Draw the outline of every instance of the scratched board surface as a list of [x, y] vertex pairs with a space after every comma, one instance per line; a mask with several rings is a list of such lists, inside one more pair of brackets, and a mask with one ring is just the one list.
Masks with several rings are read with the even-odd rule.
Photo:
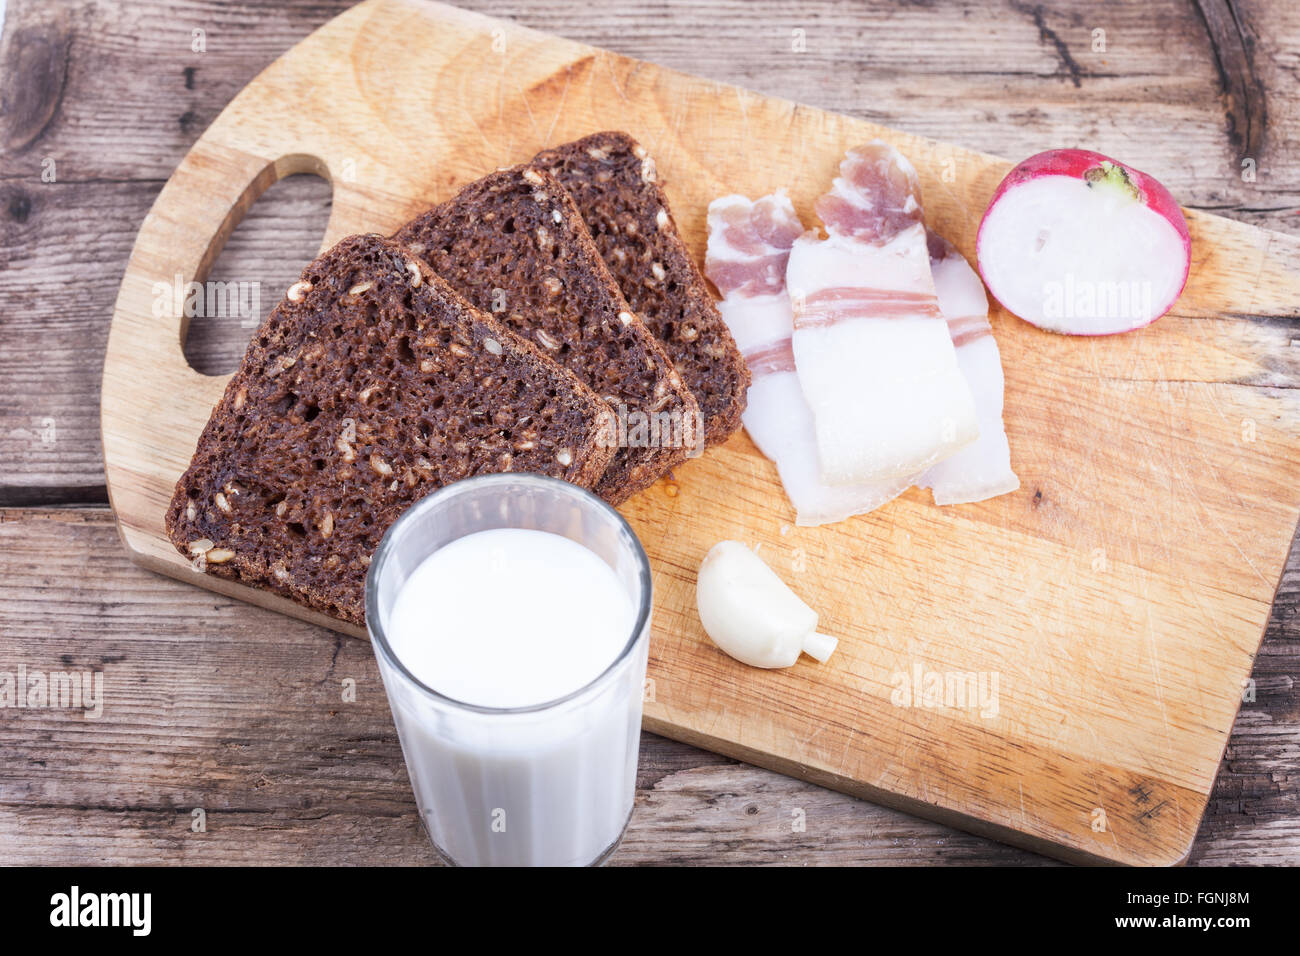
[[[1250, 315], [1296, 315], [1300, 283], [1286, 266], [1300, 259], [1300, 241], [1192, 212], [1193, 262], [1190, 283], [1174, 312], [1145, 331], [1107, 339], [1071, 339], [1040, 332], [996, 309], [991, 316], [1006, 371], [1006, 424], [1021, 490], [988, 502], [940, 509], [916, 489], [871, 515], [822, 528], [797, 528], [772, 466], [742, 432], [622, 506], [653, 560], [656, 600], [645, 727], [707, 748], [1070, 859], [1166, 864], [1182, 860], [1195, 836], [1300, 513], [1299, 361], [1287, 331]], [[787, 188], [806, 222], [846, 148], [878, 136], [896, 144], [918, 167], [929, 223], [970, 257], [979, 216], [1009, 164], [1000, 159], [681, 74], [423, 0], [369, 0], [322, 27], [273, 64], [230, 103], [176, 170], [141, 229], [116, 305], [104, 371], [102, 425], [109, 489], [125, 545], [144, 565], [296, 616], [338, 625], [273, 596], [192, 571], [165, 539], [162, 514], [225, 379], [195, 373], [181, 355], [185, 318], [154, 315], [153, 282], [203, 277], [233, 226], [270, 183], [293, 172], [320, 172], [334, 183], [326, 245], [353, 231], [388, 231], [485, 172], [597, 129], [624, 128], [651, 150], [687, 242], [702, 259], [707, 201], [721, 194]], [[821, 630], [841, 638], [832, 660], [775, 671], [752, 670], [719, 653], [703, 635], [694, 609], [694, 573], [709, 546], [725, 537], [750, 543], [821, 615]]]

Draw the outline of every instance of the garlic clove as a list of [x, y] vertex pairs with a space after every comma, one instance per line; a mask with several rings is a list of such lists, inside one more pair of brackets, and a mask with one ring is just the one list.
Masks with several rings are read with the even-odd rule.
[[704, 558], [697, 579], [697, 608], [705, 631], [720, 649], [746, 664], [766, 668], [780, 668], [792, 666], [803, 651], [820, 661], [825, 661], [836, 647], [837, 639], [816, 633], [818, 617], [761, 559], [741, 542], [723, 541], [715, 545]]
[[839, 639], [813, 631], [804, 636], [802, 651], [822, 663], [827, 661], [836, 648]]

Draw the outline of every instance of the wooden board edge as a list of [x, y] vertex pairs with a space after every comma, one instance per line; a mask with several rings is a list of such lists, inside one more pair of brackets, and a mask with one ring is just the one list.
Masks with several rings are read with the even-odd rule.
[[273, 612], [289, 616], [352, 638], [369, 641], [368, 630], [337, 619], [272, 592], [252, 587], [234, 580], [197, 571], [177, 552], [174, 556], [161, 557], [146, 548], [138, 547], [134, 535], [143, 533], [127, 527], [114, 515], [114, 523], [129, 559], [135, 565], [184, 583], [200, 586], [227, 597]]
[[[784, 759], [750, 751], [742, 746], [710, 738], [669, 724], [666, 730], [656, 718], [647, 718], [645, 729], [676, 739], [802, 779], [807, 779], [823, 786], [955, 826], [966, 830], [1073, 862], [1110, 863], [1114, 861], [982, 820], [875, 788], [850, 780], [837, 782], [835, 775], [812, 769]], [[137, 546], [132, 537], [145, 532], [127, 527], [118, 519], [114, 508], [114, 517], [121, 537], [133, 563], [176, 579], [204, 587], [229, 597], [250, 603], [356, 637], [365, 637], [364, 632], [320, 613], [305, 608], [277, 595], [211, 575], [204, 575], [199, 579], [192, 578], [194, 573], [181, 555], [175, 554], [174, 560], [163, 557], [147, 548]], [[1174, 865], [1186, 861], [1196, 834], [1193, 827], [1186, 848], [1178, 858], [1158, 861], [1168, 865]], [[1267, 236], [1281, 235], [1245, 224], [1240, 224]], [[441, 4], [416, 1], [425, 6], [454, 10]], [[1213, 214], [1197, 213], [1203, 219], [1224, 219]], [[1263, 631], [1251, 654], [1253, 659], [1263, 638]], [[1197, 819], [1204, 813], [1208, 795], [1201, 804]], [[113, 482], [110, 476], [108, 483], [111, 504]], [[1274, 594], [1285, 570], [1283, 562]], [[481, 17], [487, 23], [501, 22], [489, 17]], [[376, 5], [380, 0], [372, 0], [364, 6]], [[296, 47], [281, 54], [287, 57]], [[106, 473], [110, 470], [105, 455]], [[209, 130], [221, 119], [220, 114]]]
[[857, 798], [1072, 864], [1094, 866], [1142, 865], [1175, 867], [1184, 865], [1191, 853], [1198, 830], [1209, 801], [1209, 795], [1182, 790], [1196, 801], [1195, 811], [1196, 827], [1189, 829], [1185, 844], [1180, 844], [1174, 853], [1165, 857], [1141, 859], [1120, 859], [1092, 853], [1081, 847], [1055, 841], [961, 812], [946, 806], [927, 802], [737, 744], [728, 740], [689, 730], [658, 718], [646, 717], [643, 721], [643, 730]]

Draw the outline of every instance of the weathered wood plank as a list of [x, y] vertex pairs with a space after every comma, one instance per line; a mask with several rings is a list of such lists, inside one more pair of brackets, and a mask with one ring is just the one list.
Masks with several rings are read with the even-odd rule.
[[[629, 2], [592, 5], [461, 0], [463, 5], [652, 61], [1007, 156], [1021, 156], [1046, 146], [1084, 144], [1128, 158], [1163, 178], [1183, 202], [1283, 231], [1300, 233], [1299, 6], [1274, 1], [1122, 3], [858, 4], [715, 1], [668, 8]], [[207, 123], [263, 66], [352, 1], [76, 3], [10, 0], [0, 51], [6, 103], [0, 114], [0, 495], [4, 504], [102, 500], [97, 398], [106, 323], [134, 234], [166, 177]], [[178, 842], [164, 816], [149, 817], [148, 800], [97, 809], [93, 791], [64, 792], [55, 807], [14, 801], [15, 790], [52, 748], [32, 746], [58, 732], [87, 759], [97, 738], [50, 726], [33, 735], [0, 711], [0, 833], [34, 838], [3, 843], [15, 861], [176, 860], [290, 862], [417, 862], [427, 857], [408, 820], [361, 812], [340, 797], [326, 827], [313, 820], [311, 807], [243, 811], [229, 788], [248, 787], [250, 767], [271, 765], [283, 741], [306, 740], [316, 723], [300, 708], [277, 741], [265, 727], [247, 764], [208, 758], [231, 812], [222, 841]], [[152, 636], [155, 659], [177, 661], [180, 641], [205, 648], [223, 626], [237, 632], [241, 650], [222, 666], [262, 675], [270, 631], [298, 649], [270, 673], [306, 682], [333, 636], [126, 568], [102, 512], [12, 513], [28, 534], [30, 522], [89, 520], [90, 536], [45, 541], [85, 558], [85, 569], [42, 573], [38, 551], [24, 581], [36, 601], [14, 617], [14, 585], [0, 589], [4, 626], [0, 654], [42, 661], [80, 660], [86, 647]], [[1296, 862], [1297, 621], [1300, 575], [1295, 547], [1256, 666], [1259, 700], [1243, 705], [1192, 862]], [[646, 735], [639, 820], [654, 805], [656, 825], [635, 827], [618, 861], [676, 858], [758, 863], [774, 857], [731, 847], [728, 829], [701, 830], [717, 793], [777, 792], [799, 784]], [[813, 836], [821, 811], [810, 813], [807, 842], [788, 850], [756, 840], [788, 862], [898, 858], [935, 861], [1016, 862], [1038, 858], [813, 788], [834, 809], [825, 832]], [[293, 275], [321, 233], [303, 220], [317, 208], [317, 197], [286, 183], [284, 212], [264, 203], [251, 216], [271, 219], [268, 233], [237, 231], [220, 263], [232, 277]], [[196, 364], [227, 368], [244, 336], [237, 327], [195, 324], [214, 333], [193, 347]], [[127, 763], [104, 770], [127, 782], [147, 755], [124, 746]], [[192, 769], [205, 766], [192, 741], [164, 758]], [[368, 774], [400, 772], [400, 758], [363, 758]], [[386, 709], [381, 706], [360, 723], [391, 735]], [[128, 741], [156, 723], [144, 709], [139, 723], [116, 731]], [[202, 620], [201, 639], [180, 636], [175, 619]], [[64, 605], [85, 598], [71, 625], [63, 626]], [[205, 30], [206, 53], [190, 49], [194, 28]], [[57, 183], [41, 182], [45, 159], [55, 161]], [[1255, 182], [1242, 179], [1241, 159], [1255, 159]], [[1092, 51], [1093, 30], [1106, 30], [1105, 53]], [[120, 563], [106, 573], [96, 560], [101, 551]], [[201, 709], [227, 706], [215, 689]], [[275, 683], [259, 678], [257, 692], [274, 697]], [[899, 845], [878, 842], [893, 826]], [[194, 696], [175, 682], [167, 693]], [[822, 854], [832, 840], [849, 848]], [[246, 700], [230, 710], [252, 716]]]
[[[70, 709], [0, 710], [0, 857], [6, 863], [196, 862], [217, 863], [409, 863], [430, 861], [376, 666], [367, 645], [148, 573], [127, 563], [106, 510], [0, 511], [0, 612], [7, 624], [0, 645], [0, 671], [101, 671], [105, 685], [102, 717], [90, 720]], [[914, 860], [907, 847], [936, 857], [941, 847], [954, 844], [975, 861], [1033, 860], [1032, 856], [646, 734], [639, 781], [639, 809], [621, 862], [650, 862], [671, 857], [728, 862], [761, 861], [773, 849], [805, 860], [827, 847], [830, 859]], [[806, 832], [780, 825], [794, 806], [807, 811]], [[206, 811], [207, 832], [190, 831], [195, 808]], [[345, 680], [355, 681], [356, 701], [342, 702]]]
[[[1246, 309], [1296, 316], [1300, 279], [1283, 265], [1300, 241], [1203, 213], [1190, 218], [1197, 262], [1177, 312], [1141, 334], [1088, 341], [1041, 334], [1002, 313], [992, 317], [1007, 376], [1006, 426], [1022, 490], [972, 509], [938, 510], [911, 493], [865, 521], [797, 531], [769, 463], [743, 438], [677, 471], [674, 491], [639, 495], [622, 508], [655, 567], [657, 627], [647, 669], [658, 691], [646, 705], [645, 729], [855, 795], [1068, 857], [1162, 864], [1185, 860], [1208, 799], [1300, 515], [1295, 489], [1300, 439], [1283, 424], [1300, 418], [1300, 352], [1259, 346], [1259, 321], [1221, 317]], [[326, 624], [281, 598], [192, 570], [163, 531], [163, 513], [221, 386], [188, 368], [176, 341], [185, 326], [153, 290], [207, 269], [216, 247], [255, 199], [246, 186], [270, 168], [327, 170], [335, 185], [328, 238], [396, 226], [439, 193], [554, 140], [624, 127], [654, 151], [683, 235], [700, 250], [705, 206], [720, 193], [788, 187], [797, 210], [809, 210], [849, 146], [890, 135], [917, 166], [932, 222], [968, 253], [983, 202], [1010, 163], [844, 116], [765, 97], [423, 0], [371, 0], [326, 24], [250, 84], [206, 131], [166, 185], [140, 233], [113, 315], [100, 402], [108, 483], [124, 540], [141, 564], [265, 607]], [[698, 627], [694, 567], [721, 538], [742, 539], [804, 576], [801, 592], [842, 642], [833, 664], [778, 673], [748, 670], [719, 656]], [[928, 669], [1001, 678], [1000, 705], [898, 706], [889, 675]], [[1105, 832], [1088, 824], [1098, 807], [1108, 815]], [[435, 128], [424, 117], [424, 103], [439, 103]], [[1284, 388], [1245, 385], [1275, 377]]]
[[[129, 181], [105, 184], [71, 183], [33, 187], [0, 182], [0, 214], [9, 209], [9, 228], [0, 229], [0, 260], [10, 272], [0, 272], [0, 380], [6, 383], [0, 409], [0, 504], [12, 505], [105, 500], [98, 413], [101, 370], [111, 308], [136, 230], [162, 183]], [[208, 278], [215, 282], [245, 281], [260, 285], [260, 321], [318, 250], [330, 207], [328, 184], [314, 176], [297, 176], [275, 183], [231, 237]], [[209, 374], [228, 373], [236, 367], [253, 328], [238, 313], [192, 319], [186, 352], [195, 368]], [[123, 250], [120, 259], [86, 261], [88, 239]], [[93, 237], [86, 236], [89, 209], [94, 209]]]
[[1204, 865], [1295, 863], [1298, 852], [1293, 844], [1300, 827], [1300, 682], [1296, 681], [1300, 660], [1300, 534], [1296, 536], [1253, 671], [1255, 700], [1243, 702], [1189, 863]]
[[[1226, 91], [1206, 22], [1187, 4], [972, 3], [955, 6], [756, 2], [724, 0], [671, 8], [625, 2], [587, 6], [552, 1], [522, 8], [504, 0], [463, 5], [649, 60], [1001, 155], [1016, 157], [1053, 145], [1086, 145], [1124, 157], [1160, 176], [1183, 202], [1277, 229], [1300, 233], [1300, 102], [1294, 91], [1300, 13], [1293, 4], [1235, 3], [1244, 39], [1228, 64], [1251, 64], [1250, 86], [1230, 78]], [[351, 3], [296, 0], [287, 4], [115, 2], [81, 5], [11, 1], [0, 49], [14, 104], [0, 120], [0, 352], [13, 385], [0, 407], [0, 504], [103, 499], [96, 402], [107, 317], [136, 232], [159, 188], [201, 131], [253, 76], [293, 43]], [[1262, 155], [1241, 157], [1228, 118], [1248, 88], [1251, 106], [1263, 102], [1267, 131], [1251, 136]], [[237, 336], [195, 344], [196, 364], [206, 369], [228, 367]], [[261, 276], [267, 242], [227, 255], [233, 274]], [[320, 232], [287, 214], [273, 216], [290, 249], [299, 250]], [[263, 281], [293, 273], [302, 260], [292, 254], [273, 264]], [[1254, 159], [1255, 181], [1242, 181], [1242, 159]], [[1093, 52], [1094, 30], [1105, 30], [1105, 51]], [[204, 30], [204, 52], [192, 50], [194, 29]], [[69, 269], [77, 275], [76, 294], [68, 293]], [[57, 182], [41, 181], [50, 160]], [[53, 418], [55, 442], [31, 436], [47, 435]]]
[[[625, 2], [594, 7], [556, 2], [520, 6], [507, 0], [467, 0], [464, 6], [637, 57], [1010, 157], [1082, 137], [1097, 149], [1146, 158], [1179, 196], [1202, 187], [1236, 188], [1233, 154], [1248, 144], [1232, 135], [1245, 99], [1255, 115], [1279, 77], [1268, 65], [1297, 28], [1287, 4], [1237, 3], [1244, 39], [1234, 50], [1211, 38], [1219, 4], [1204, 3], [1208, 18], [1179, 0], [1150, 3], [967, 3], [939, 8], [918, 4], [719, 0], [671, 8]], [[193, 4], [180, 17], [170, 3], [106, 3], [60, 12], [60, 5], [15, 4], [6, 34], [42, 37], [44, 54], [26, 53], [32, 81], [23, 87], [26, 107], [8, 135], [28, 155], [63, 156], [88, 175], [166, 178], [183, 150], [258, 70], [350, 2], [297, 1], [268, 8], [261, 3]], [[1276, 149], [1293, 142], [1289, 123], [1281, 141], [1254, 133], [1249, 145]], [[1268, 123], [1294, 121], [1295, 108], [1282, 101], [1267, 111]], [[1296, 192], [1294, 177], [1274, 176], [1276, 187]], [[204, 30], [203, 52], [192, 50], [194, 29]], [[118, 82], [104, 82], [119, 67]]]
[[[106, 509], [0, 510], [0, 670], [101, 671], [105, 682], [103, 715], [92, 721], [70, 710], [0, 710], [0, 863], [425, 863], [432, 859], [419, 825], [374, 658], [363, 643], [143, 571], [127, 563]], [[644, 734], [634, 823], [615, 862], [966, 864], [1047, 865], [1041, 857]], [[1257, 665], [1258, 698], [1242, 710], [1191, 863], [1300, 863], [1300, 816], [1296, 813], [1295, 758], [1300, 729], [1300, 691], [1293, 680], [1300, 644], [1296, 616], [1276, 613]], [[1283, 584], [1286, 600], [1300, 593], [1300, 562], [1292, 561]], [[206, 811], [206, 833], [191, 832], [194, 808]], [[356, 702], [342, 702], [343, 680], [356, 681]]]

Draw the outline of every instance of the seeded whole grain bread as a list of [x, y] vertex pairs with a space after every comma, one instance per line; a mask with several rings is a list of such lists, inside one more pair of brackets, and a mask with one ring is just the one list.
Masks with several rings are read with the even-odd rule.
[[[659, 343], [629, 307], [604, 264], [571, 197], [553, 177], [526, 165], [498, 171], [465, 187], [458, 195], [418, 216], [392, 237], [418, 254], [469, 301], [531, 340], [594, 389], [617, 412], [619, 448], [595, 490], [614, 505], [649, 485], [702, 446], [699, 407]], [[652, 417], [663, 424], [656, 439], [647, 426]]]
[[365, 570], [384, 532], [410, 504], [442, 485], [477, 473], [530, 470], [592, 488], [613, 454], [607, 410], [597, 395], [539, 350], [465, 302], [423, 262], [396, 244], [377, 236], [351, 236], [310, 264], [258, 331], [198, 442], [192, 462], [178, 483], [165, 521], [174, 546], [208, 571], [271, 590], [357, 625], [363, 623]]
[[573, 197], [606, 264], [633, 310], [638, 313], [661, 343], [697, 401], [703, 415], [707, 446], [724, 443], [740, 426], [750, 379], [749, 370], [716, 306], [701, 273], [679, 233], [652, 160], [634, 138], [623, 132], [605, 131], [539, 153], [531, 162], [555, 176]]

